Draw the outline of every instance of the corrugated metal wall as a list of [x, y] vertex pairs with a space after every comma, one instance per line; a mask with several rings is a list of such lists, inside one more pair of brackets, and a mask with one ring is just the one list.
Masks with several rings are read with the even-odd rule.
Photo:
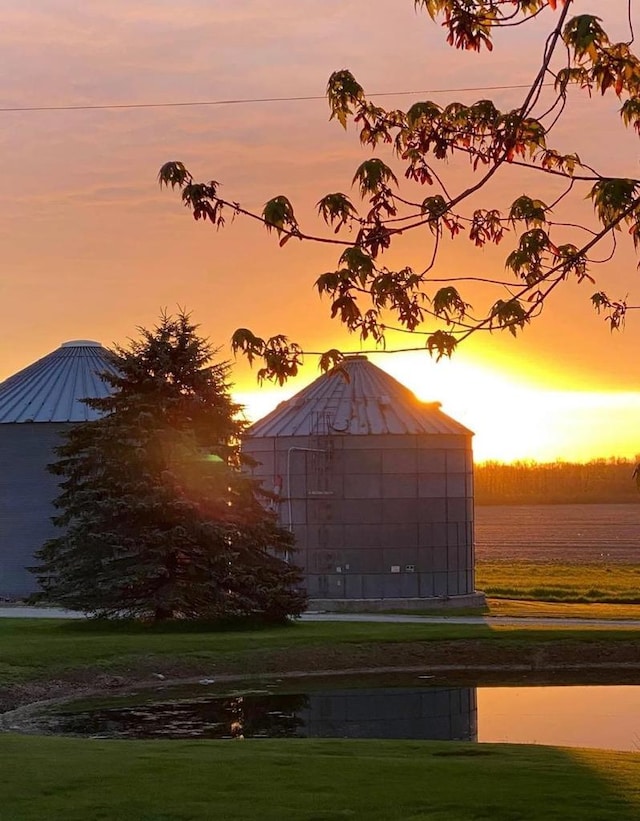
[[473, 465], [470, 435], [349, 435], [332, 434], [313, 437], [248, 437], [243, 449], [261, 464], [253, 472], [270, 489], [281, 486], [280, 522], [294, 530], [299, 551], [295, 558], [304, 570], [309, 598], [336, 599], [422, 598], [464, 595], [474, 593], [473, 516]]
[[46, 471], [46, 465], [56, 460], [52, 449], [60, 442], [60, 434], [70, 426], [63, 423], [24, 423], [20, 424], [0, 424], [0, 597], [12, 599], [23, 597], [37, 590], [36, 578], [26, 568], [34, 562], [34, 554], [48, 538], [56, 535], [56, 529], [49, 519], [54, 513], [52, 501], [58, 494], [58, 478]]

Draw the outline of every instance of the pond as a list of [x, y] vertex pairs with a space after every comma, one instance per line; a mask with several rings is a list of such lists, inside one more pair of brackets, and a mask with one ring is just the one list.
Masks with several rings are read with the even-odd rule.
[[604, 748], [640, 752], [640, 686], [429, 686], [430, 675], [412, 675], [400, 681], [378, 683], [371, 675], [362, 681], [272, 682], [260, 685], [260, 689], [230, 689], [222, 691], [207, 679], [195, 687], [169, 688], [151, 693], [145, 690], [131, 696], [64, 704], [35, 713], [30, 719], [31, 731], [108, 738], [206, 738], [210, 739], [298, 737], [416, 739], [525, 743]]

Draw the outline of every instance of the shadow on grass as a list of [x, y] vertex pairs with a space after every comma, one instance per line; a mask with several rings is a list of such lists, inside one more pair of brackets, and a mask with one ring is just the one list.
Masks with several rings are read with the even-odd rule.
[[[157, 624], [122, 620], [96, 620], [58, 622], [51, 635], [63, 640], [65, 636], [89, 637], [109, 641], [123, 640], [139, 641], [141, 647], [147, 640], [157, 645], [165, 639], [167, 647], [182, 637], [192, 646], [199, 641], [223, 648], [235, 644], [238, 649], [271, 646], [279, 648], [324, 645], [331, 647], [353, 643], [371, 643], [376, 644], [418, 642], [433, 642], [467, 640], [500, 640], [500, 633], [490, 625], [360, 622], [307, 622], [293, 621], [273, 624], [247, 620], [243, 622], [202, 622], [176, 621]], [[532, 633], [527, 640], [534, 641], [550, 637], [540, 630], [538, 638]]]
[[198, 620], [176, 619], [156, 622], [131, 619], [107, 619], [96, 618], [92, 619], [63, 621], [58, 624], [61, 631], [73, 633], [122, 634], [152, 634], [237, 633], [273, 630], [288, 630], [295, 626], [294, 621], [266, 621], [256, 618], [239, 619]]
[[575, 620], [561, 626], [491, 624], [372, 622], [363, 621], [333, 622], [329, 621], [272, 623], [248, 620], [240, 622], [178, 620], [156, 623], [126, 620], [89, 619], [85, 620], [23, 619], [0, 618], [0, 652], [4, 643], [23, 640], [36, 642], [47, 637], [51, 641], [62, 640], [66, 637], [98, 637], [114, 641], [120, 638], [159, 641], [165, 635], [170, 643], [184, 637], [222, 642], [253, 638], [261, 644], [272, 642], [281, 646], [324, 643], [337, 645], [353, 642], [418, 642], [479, 641], [490, 644], [520, 646], [548, 643], [558, 646], [565, 641], [576, 643], [620, 642], [640, 645], [640, 631], [615, 627], [583, 626]]

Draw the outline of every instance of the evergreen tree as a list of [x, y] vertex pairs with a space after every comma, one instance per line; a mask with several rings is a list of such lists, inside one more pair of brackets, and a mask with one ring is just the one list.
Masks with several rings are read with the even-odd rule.
[[117, 374], [102, 374], [114, 391], [108, 398], [85, 400], [103, 414], [98, 420], [74, 426], [57, 452], [59, 459], [49, 470], [63, 478], [54, 521], [65, 533], [47, 542], [37, 555], [40, 564], [35, 569], [46, 600], [103, 617], [236, 619], [250, 616], [276, 622], [302, 612], [305, 602], [299, 569], [285, 560], [292, 549], [292, 535], [278, 526], [275, 515], [265, 507], [265, 495], [241, 467], [240, 439], [245, 426], [229, 393], [228, 364], [212, 362], [213, 350], [183, 311], [174, 318], [163, 314], [154, 330], [140, 329], [140, 339], [111, 352]]

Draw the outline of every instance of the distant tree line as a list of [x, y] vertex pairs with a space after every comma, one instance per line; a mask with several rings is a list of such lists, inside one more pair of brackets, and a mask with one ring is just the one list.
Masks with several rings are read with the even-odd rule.
[[559, 504], [582, 503], [631, 503], [640, 501], [638, 489], [633, 477], [636, 462], [621, 458], [596, 459], [586, 463], [557, 462], [549, 463], [539, 463], [532, 461], [521, 461], [508, 464], [493, 461], [477, 464], [475, 468], [475, 501], [480, 505], [503, 504]]

